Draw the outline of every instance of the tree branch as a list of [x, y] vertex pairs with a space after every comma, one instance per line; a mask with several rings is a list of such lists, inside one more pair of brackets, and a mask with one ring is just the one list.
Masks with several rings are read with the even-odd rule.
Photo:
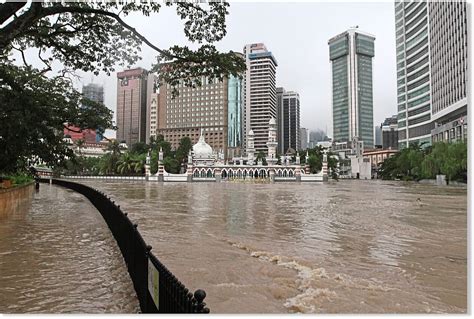
[[[110, 17], [114, 19], [123, 27], [131, 32], [148, 46], [162, 55], [170, 59], [176, 59], [184, 61], [187, 60], [177, 56], [173, 55], [157, 47], [142, 35], [134, 28], [122, 20], [118, 14], [101, 9], [72, 6], [65, 6], [59, 5], [51, 7], [42, 7], [40, 3], [33, 2], [31, 8], [24, 14], [7, 25], [0, 33], [0, 38], [5, 38], [1, 41], [0, 45], [5, 45], [12, 40], [26, 28], [30, 27], [40, 19], [49, 16], [63, 13], [96, 14]], [[1, 36], [2, 32], [6, 36]]]
[[22, 49], [16, 48], [16, 47], [12, 45], [12, 48], [20, 52], [22, 57], [23, 62], [26, 67], [30, 67], [32, 66], [28, 64], [25, 57], [24, 52]]
[[16, 12], [22, 8], [27, 4], [26, 0], [25, 2], [8, 2], [1, 4], [0, 5], [0, 25], [1, 25], [12, 16], [15, 16]]
[[63, 124], [63, 127], [68, 130], [75, 133], [82, 133], [82, 130], [80, 130], [78, 131], [66, 126], [66, 125]]
[[41, 47], [38, 51], [38, 56], [41, 61], [46, 65], [46, 68], [45, 68], [39, 72], [41, 73], [39, 74], [43, 74], [47, 72], [52, 70], [51, 66], [46, 60], [45, 61], [41, 55]]

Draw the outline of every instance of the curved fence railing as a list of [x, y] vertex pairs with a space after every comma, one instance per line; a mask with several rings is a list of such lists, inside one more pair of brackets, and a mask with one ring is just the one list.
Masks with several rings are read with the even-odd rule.
[[[151, 251], [152, 247], [147, 245], [137, 228], [119, 206], [102, 192], [82, 184], [63, 180], [53, 179], [51, 183], [74, 190], [88, 198], [92, 204], [96, 207], [103, 217], [117, 242], [125, 261], [137, 295], [142, 313], [206, 313], [210, 312], [203, 301], [207, 293], [199, 289], [192, 293], [167, 269]], [[39, 179], [39, 181], [49, 183], [50, 179]]]

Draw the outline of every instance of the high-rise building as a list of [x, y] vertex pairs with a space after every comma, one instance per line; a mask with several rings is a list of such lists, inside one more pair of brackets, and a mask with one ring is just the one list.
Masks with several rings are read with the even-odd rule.
[[156, 137], [158, 109], [157, 79], [158, 80], [156, 75], [150, 72], [147, 77], [147, 82], [146, 111], [146, 129], [145, 142], [149, 144], [151, 134], [153, 129], [154, 135]]
[[[158, 134], [163, 135], [165, 140], [171, 143], [172, 148], [178, 148], [181, 138], [185, 137], [189, 137], [193, 143], [197, 143], [201, 134], [201, 129], [207, 143], [216, 151], [222, 150], [227, 157], [228, 141], [228, 126], [229, 120], [228, 116], [229, 106], [229, 89], [235, 93], [238, 79], [234, 78], [230, 81], [226, 77], [221, 81], [213, 79], [210, 84], [206, 76], [201, 79], [202, 85], [194, 88], [185, 86], [182, 80], [176, 88], [179, 94], [173, 98], [172, 93], [172, 87], [167, 83], [161, 83], [159, 90], [158, 117]], [[235, 143], [238, 143], [239, 137], [233, 136]], [[233, 103], [238, 103], [238, 97], [235, 97]], [[232, 116], [238, 116], [233, 108]], [[229, 85], [229, 81], [232, 85], [230, 89]], [[239, 121], [233, 117], [232, 120]]]
[[309, 134], [309, 147], [311, 148], [315, 148], [313, 147], [317, 146], [318, 142], [324, 141], [328, 141], [330, 140], [325, 131], [320, 130], [322, 129], [316, 129], [318, 130], [310, 131]]
[[467, 131], [467, 85], [468, 15], [465, 1], [429, 2], [422, 1], [401, 2], [396, 1], [395, 6], [397, 63], [398, 103], [398, 130], [399, 148], [407, 147], [410, 143], [417, 142], [426, 146], [436, 141], [443, 140], [448, 141], [464, 139]]
[[276, 119], [277, 125], [277, 140], [278, 144], [277, 149], [279, 154], [284, 154], [285, 152], [283, 143], [284, 137], [283, 123], [284, 119], [283, 110], [283, 94], [285, 93], [285, 89], [282, 87], [278, 87], [276, 88], [277, 96], [277, 115]]
[[118, 128], [117, 131], [117, 139], [119, 142], [124, 141], [129, 147], [138, 142], [149, 142], [146, 140], [147, 130], [147, 103], [151, 97], [151, 93], [149, 87], [149, 73], [144, 69], [140, 68], [136, 68], [117, 73], [117, 107], [116, 116], [117, 120], [116, 124]]
[[[99, 142], [103, 139], [102, 135], [91, 129], [86, 129], [82, 130], [78, 127], [70, 125], [67, 125], [67, 128], [64, 129], [64, 135], [69, 135], [72, 141], [82, 140], [87, 143], [92, 143]], [[91, 83], [82, 86], [82, 95], [86, 98], [92, 101], [104, 104], [104, 91], [103, 86], [95, 83]]]
[[244, 79], [243, 91], [244, 93], [244, 110], [243, 114], [244, 120], [244, 145], [246, 145], [246, 137], [251, 129], [254, 133], [254, 145], [256, 152], [267, 152], [267, 142], [268, 138], [269, 122], [272, 117], [277, 118], [276, 70], [277, 62], [272, 53], [267, 49], [263, 43], [257, 43], [255, 44], [249, 44], [244, 47], [244, 53], [247, 69]]
[[330, 59], [332, 62], [332, 94], [333, 116], [333, 140], [337, 142], [351, 141], [355, 136], [362, 140], [365, 148], [372, 148], [374, 144], [373, 129], [373, 101], [372, 68], [372, 59], [374, 56], [374, 45], [375, 37], [367, 33], [361, 31], [356, 27], [348, 30], [328, 40], [330, 55]]
[[227, 93], [228, 97], [227, 101], [228, 105], [227, 110], [227, 153], [225, 153], [227, 157], [232, 158], [236, 156], [240, 156], [243, 143], [243, 124], [242, 119], [243, 105], [242, 82], [240, 78], [230, 75], [228, 79], [228, 86]]
[[377, 125], [374, 129], [375, 132], [374, 137], [374, 147], [377, 148], [381, 148], [382, 146], [382, 133], [381, 126]]
[[[90, 100], [100, 103], [104, 104], [104, 90], [103, 86], [98, 84], [92, 83], [85, 85], [82, 88], [82, 93], [84, 97]], [[96, 130], [95, 138], [95, 142], [100, 142], [103, 138], [102, 134], [98, 134]]]
[[383, 149], [398, 149], [398, 124], [397, 115], [393, 116], [385, 119], [385, 120], [382, 124], [381, 122], [380, 128], [382, 135], [382, 144], [381, 144]]
[[283, 153], [287, 152], [291, 149], [297, 152], [300, 148], [300, 100], [298, 92], [289, 91], [284, 92], [282, 98], [283, 112], [283, 117], [282, 121], [283, 127], [283, 140], [280, 142], [283, 146]]
[[147, 136], [148, 136], [147, 143], [151, 137], [156, 138], [158, 134], [157, 135], [158, 129], [158, 112], [159, 94], [157, 93], [152, 93], [150, 97], [149, 112], [149, 116], [147, 116], [147, 122], [149, 122], [149, 130]]
[[305, 150], [308, 148], [308, 130], [305, 128], [300, 128], [300, 149]]
[[100, 103], [104, 104], [104, 90], [103, 86], [98, 84], [93, 83], [89, 83], [91, 84], [83, 85], [82, 89], [82, 93], [84, 97], [90, 100]]

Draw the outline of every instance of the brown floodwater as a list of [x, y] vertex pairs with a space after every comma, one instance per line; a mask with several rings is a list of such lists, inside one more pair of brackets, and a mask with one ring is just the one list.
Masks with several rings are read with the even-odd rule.
[[[286, 183], [264, 184], [216, 183], [165, 183], [85, 181], [89, 185], [108, 193], [127, 212], [159, 259], [191, 290], [202, 288], [207, 292], [206, 302], [213, 313], [467, 313], [467, 189], [396, 182], [368, 181], [347, 181], [324, 183]], [[56, 186], [42, 185], [40, 192], [34, 194], [31, 208], [8, 215], [0, 220], [0, 313], [137, 313], [139, 309], [134, 290], [119, 249], [101, 216], [84, 196]]]
[[0, 313], [135, 313], [139, 311], [138, 301], [120, 251], [114, 239], [102, 217], [86, 198], [79, 194], [63, 188], [44, 184], [38, 193], [34, 194], [30, 205], [0, 217]]
[[[251, 184], [229, 183], [165, 183], [87, 181], [86, 183], [104, 191], [117, 201], [138, 227], [147, 242], [152, 245], [154, 254], [191, 290], [202, 288], [207, 292], [206, 302], [213, 313], [277, 313], [292, 312], [315, 313], [467, 313], [467, 189], [397, 182], [371, 181], [345, 181], [325, 183], [300, 183]], [[66, 234], [75, 245], [82, 235]], [[112, 240], [104, 240], [103, 250], [112, 249]], [[99, 235], [88, 229], [89, 239]], [[33, 238], [39, 238], [41, 234], [32, 233]], [[73, 226], [78, 220], [68, 220]], [[53, 237], [64, 236], [56, 232]]]

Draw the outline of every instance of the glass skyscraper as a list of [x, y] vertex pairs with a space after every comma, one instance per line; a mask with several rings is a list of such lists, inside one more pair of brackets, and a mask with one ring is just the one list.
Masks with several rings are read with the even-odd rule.
[[228, 83], [228, 112], [227, 116], [228, 124], [228, 132], [227, 136], [228, 140], [228, 147], [233, 148], [242, 147], [242, 79], [239, 78], [232, 75], [229, 76]]
[[373, 148], [374, 144], [373, 123], [373, 96], [372, 73], [372, 59], [374, 56], [374, 36], [360, 31], [356, 28], [351, 29], [332, 38], [328, 41], [332, 66], [333, 137], [334, 141], [351, 141], [355, 136], [364, 141], [364, 148]]
[[[104, 90], [103, 86], [98, 84], [90, 83], [91, 84], [84, 85], [82, 88], [82, 93], [84, 97], [90, 100], [100, 103], [104, 104]], [[96, 132], [95, 142], [99, 142], [103, 139], [103, 135], [99, 133]]]
[[427, 146], [436, 141], [453, 141], [465, 139], [467, 128], [467, 79], [468, 15], [465, 1], [429, 1], [417, 1], [407, 2], [395, 1], [396, 42], [397, 56], [398, 135], [399, 149], [416, 142]]

